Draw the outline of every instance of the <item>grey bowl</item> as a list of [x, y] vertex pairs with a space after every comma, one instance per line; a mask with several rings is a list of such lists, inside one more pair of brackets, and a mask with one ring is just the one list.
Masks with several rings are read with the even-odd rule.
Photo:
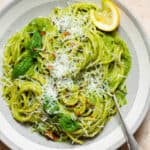
[[[122, 113], [129, 128], [133, 133], [138, 129], [144, 118], [149, 107], [149, 98], [150, 78], [149, 80], [150, 72], [149, 47], [147, 38], [145, 33], [144, 33], [140, 24], [132, 14], [125, 8], [120, 0], [114, 1], [117, 3], [120, 9], [121, 15], [121, 25], [119, 28], [119, 32], [121, 36], [127, 43], [131, 53], [132, 57], [132, 68], [127, 81], [128, 91], [127, 100], [128, 98], [128, 104], [122, 108]], [[30, 128], [24, 126], [18, 123], [13, 119], [11, 114], [6, 104], [0, 95], [0, 139], [7, 144], [10, 148], [15, 149], [45, 150], [48, 149], [50, 150], [55, 149], [84, 149], [88, 150], [105, 149], [115, 149], [122, 145], [125, 141], [120, 127], [117, 118], [113, 117], [106, 126], [102, 133], [93, 139], [87, 141], [81, 146], [77, 145], [73, 145], [65, 143], [57, 143], [47, 140], [43, 137], [38, 134], [31, 132]], [[1, 41], [0, 49], [1, 57], [3, 57], [4, 46], [8, 38], [14, 33], [20, 29], [33, 18], [35, 17], [48, 15], [53, 8], [57, 6], [62, 7], [66, 7], [66, 1], [64, 0], [27, 0], [16, 0], [4, 10], [0, 14], [0, 43]], [[84, 1], [94, 2], [100, 5], [99, 0], [81, 0]], [[2, 58], [0, 68], [2, 71]]]

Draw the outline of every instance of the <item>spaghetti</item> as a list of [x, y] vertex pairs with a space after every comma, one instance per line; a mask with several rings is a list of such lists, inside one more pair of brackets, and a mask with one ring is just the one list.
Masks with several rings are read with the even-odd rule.
[[131, 58], [127, 47], [124, 41], [119, 36], [117, 32], [107, 33], [98, 30], [91, 20], [90, 15], [91, 10], [99, 11], [99, 8], [95, 4], [87, 3], [77, 3], [61, 9], [59, 8], [55, 8], [48, 17], [40, 17], [34, 19], [20, 31], [16, 33], [8, 40], [4, 54], [3, 69], [3, 95], [11, 110], [13, 117], [18, 121], [22, 123], [26, 123], [32, 126], [36, 132], [38, 132], [54, 141], [66, 141], [70, 140], [74, 143], [82, 144], [84, 139], [93, 137], [100, 133], [109, 119], [116, 114], [116, 110], [114, 102], [108, 93], [115, 93], [119, 101], [120, 106], [126, 104], [126, 88], [125, 81], [129, 72], [131, 63]]

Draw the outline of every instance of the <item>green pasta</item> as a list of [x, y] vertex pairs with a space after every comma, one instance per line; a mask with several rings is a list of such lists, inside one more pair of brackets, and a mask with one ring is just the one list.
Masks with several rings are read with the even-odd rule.
[[72, 141], [72, 143], [83, 144], [84, 139], [95, 137], [99, 133], [101, 132], [105, 125], [112, 116], [116, 114], [116, 107], [110, 93], [115, 93], [119, 101], [120, 106], [127, 104], [126, 97], [127, 92], [125, 83], [131, 64], [131, 57], [126, 43], [121, 39], [116, 31], [109, 33], [103, 32], [96, 28], [90, 17], [90, 11], [92, 10], [99, 11], [99, 9], [95, 4], [89, 3], [76, 3], [64, 8], [55, 8], [48, 17], [40, 17], [34, 19], [22, 29], [11, 37], [8, 41], [5, 48], [3, 66], [3, 96], [8, 104], [14, 118], [19, 122], [27, 124], [33, 127], [35, 131], [54, 141]]

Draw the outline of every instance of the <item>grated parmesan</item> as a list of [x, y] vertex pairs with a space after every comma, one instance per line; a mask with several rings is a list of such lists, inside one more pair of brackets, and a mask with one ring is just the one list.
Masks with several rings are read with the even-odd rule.
[[52, 76], [56, 78], [62, 78], [69, 70], [69, 63], [68, 56], [66, 54], [62, 54], [58, 56], [57, 55], [55, 62], [53, 63], [53, 67], [54, 69], [52, 71]]
[[72, 16], [66, 15], [59, 18], [53, 17], [52, 18], [53, 22], [55, 23], [59, 30], [60, 31], [62, 32], [67, 31], [70, 33], [70, 37], [75, 34], [79, 35], [77, 36], [82, 36], [83, 34], [83, 32], [82, 27], [83, 23], [82, 19]]
[[57, 100], [57, 98], [58, 94], [56, 89], [54, 85], [54, 81], [51, 79], [50, 78], [47, 82], [47, 83], [44, 88], [44, 96], [46, 93], [47, 96], [52, 98], [53, 100]]

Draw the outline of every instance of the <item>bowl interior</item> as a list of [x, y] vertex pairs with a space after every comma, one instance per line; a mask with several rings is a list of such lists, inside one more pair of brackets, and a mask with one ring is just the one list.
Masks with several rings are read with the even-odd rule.
[[[132, 56], [132, 68], [129, 74], [129, 76], [127, 80], [128, 94], [127, 93], [128, 104], [122, 107], [122, 113], [125, 119], [128, 114], [128, 113], [132, 108], [135, 101], [136, 94], [137, 94], [139, 78], [139, 65], [135, 47], [133, 41], [130, 37], [129, 35], [131, 31], [127, 28], [126, 27], [123, 20], [127, 18], [127, 21], [129, 18], [123, 10], [120, 10], [122, 18], [121, 22], [121, 26], [119, 28], [119, 32], [121, 36], [126, 42], [130, 50], [130, 52]], [[40, 16], [48, 16], [51, 10], [56, 7], [64, 7], [67, 5], [65, 1], [58, 0], [49, 2], [44, 1], [39, 5], [35, 5], [34, 0], [31, 0], [31, 2], [32, 8], [28, 9], [16, 17], [7, 28], [3, 33], [4, 34], [0, 35], [3, 42], [2, 43], [4, 44], [0, 45], [1, 53], [1, 57], [4, 49], [3, 47], [9, 37], [17, 31], [19, 31], [25, 24], [29, 22], [32, 18]], [[0, 111], [5, 117], [9, 124], [20, 134], [30, 140], [41, 145], [43, 145], [47, 147], [53, 147], [58, 149], [67, 148], [72, 148], [77, 147], [66, 143], [56, 143], [49, 140], [36, 133], [32, 133], [31, 128], [28, 127], [20, 124], [13, 119], [9, 109], [8, 108], [5, 102], [4, 102], [1, 97], [0, 104]], [[86, 141], [86, 144], [91, 144], [95, 142], [99, 141], [105, 138], [117, 128], [119, 123], [115, 116], [107, 123], [107, 124], [103, 131], [98, 136], [93, 139], [89, 140]], [[26, 8], [29, 4], [26, 4], [24, 7]], [[2, 64], [0, 69], [2, 73]], [[13, 13], [12, 15], [9, 17], [13, 17]], [[97, 2], [96, 0], [94, 1]], [[18, 12], [19, 14], [19, 9]]]

